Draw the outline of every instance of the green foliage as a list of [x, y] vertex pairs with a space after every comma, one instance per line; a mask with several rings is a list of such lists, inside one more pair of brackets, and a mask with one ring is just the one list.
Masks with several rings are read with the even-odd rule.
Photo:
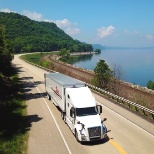
[[32, 54], [22, 55], [21, 58], [32, 63], [39, 65], [44, 67], [49, 68], [49, 67], [51, 63], [47, 61], [42, 59], [43, 56], [51, 54], [49, 53], [44, 53], [40, 52], [42, 53], [36, 53]]
[[13, 46], [13, 52], [17, 53], [26, 52], [42, 52], [47, 51], [45, 52], [52, 51], [56, 51], [65, 48], [71, 52], [80, 51], [84, 51], [84, 52], [88, 51], [92, 51], [93, 49], [92, 45], [83, 43], [79, 42], [81, 41], [75, 40], [73, 39], [62, 30], [60, 28], [59, 29], [55, 23], [43, 22], [34, 21], [30, 19], [25, 16], [20, 15], [16, 13], [8, 13], [0, 12], [0, 23], [2, 23], [6, 28], [6, 39], [10, 41], [11, 41], [11, 45]]
[[70, 56], [70, 51], [65, 48], [64, 48], [60, 50], [59, 55], [59, 57], [60, 55], [62, 59], [67, 58], [71, 57]]
[[20, 81], [14, 69], [10, 67], [7, 67], [6, 71], [0, 73], [0, 153], [7, 154], [9, 154], [26, 153], [27, 143], [28, 134], [26, 130], [30, 127], [26, 125], [26, 111], [25, 98]]
[[154, 82], [150, 80], [149, 80], [147, 84], [147, 88], [154, 90]]
[[4, 40], [4, 33], [5, 29], [3, 25], [0, 25], [0, 43], [1, 51], [3, 49], [5, 45]]
[[100, 60], [97, 64], [95, 68], [94, 69], [95, 77], [92, 81], [93, 84], [97, 86], [102, 88], [107, 89], [108, 84], [110, 81], [112, 76], [112, 72], [108, 65], [106, 64], [104, 60]]
[[40, 64], [41, 56], [42, 58], [42, 53], [39, 53], [35, 54], [29, 54], [21, 56], [24, 60], [31, 62], [38, 65]]
[[5, 27], [2, 25], [0, 25], [0, 70], [3, 69], [5, 69], [6, 66], [9, 65], [9, 64], [13, 57], [12, 56], [10, 50], [11, 52], [11, 46], [7, 45], [6, 41], [5, 40]]
[[50, 62], [43, 60], [41, 60], [40, 65], [46, 68], [49, 68]]
[[101, 50], [99, 49], [95, 49], [94, 52], [99, 53], [101, 53]]

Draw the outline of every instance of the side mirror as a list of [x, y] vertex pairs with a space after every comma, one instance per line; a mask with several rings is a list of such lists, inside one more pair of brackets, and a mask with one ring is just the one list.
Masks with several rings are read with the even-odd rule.
[[85, 125], [79, 121], [78, 120], [77, 124], [81, 124], [82, 128], [83, 130], [85, 126]]
[[102, 106], [101, 105], [97, 105], [97, 110], [100, 115], [102, 112]]
[[100, 122], [102, 123], [108, 119], [106, 118], [105, 118]]
[[77, 123], [77, 124], [81, 124], [79, 120]]

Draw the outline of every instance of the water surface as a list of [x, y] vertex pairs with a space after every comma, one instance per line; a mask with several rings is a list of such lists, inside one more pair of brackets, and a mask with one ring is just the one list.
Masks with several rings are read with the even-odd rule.
[[93, 70], [99, 61], [100, 59], [104, 59], [109, 66], [111, 67], [116, 64], [122, 68], [123, 72], [123, 80], [135, 84], [143, 86], [147, 86], [146, 85], [149, 80], [152, 80], [154, 83], [154, 48], [148, 48], [146, 49], [106, 49], [102, 50], [100, 54], [95, 54], [92, 56], [84, 56], [84, 58], [80, 58], [79, 61], [73, 63], [75, 66], [91, 70]]

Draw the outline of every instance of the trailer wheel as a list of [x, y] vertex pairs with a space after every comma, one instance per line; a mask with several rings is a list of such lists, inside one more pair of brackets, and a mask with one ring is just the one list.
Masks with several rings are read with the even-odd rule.
[[47, 94], [47, 99], [50, 100], [51, 100], [51, 98], [49, 94]]
[[65, 123], [66, 123], [66, 115], [62, 110], [61, 112], [61, 116]]

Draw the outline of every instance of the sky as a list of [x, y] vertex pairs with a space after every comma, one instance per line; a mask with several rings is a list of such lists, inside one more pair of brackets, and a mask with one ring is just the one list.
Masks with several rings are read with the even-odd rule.
[[115, 47], [131, 47], [129, 48], [138, 47], [154, 47], [154, 0], [0, 0], [0, 12], [13, 12], [18, 13], [24, 15], [33, 20], [40, 21], [52, 22], [56, 23], [58, 27], [62, 29], [69, 35], [74, 39], [84, 42], [92, 44], [100, 44], [104, 46]]

